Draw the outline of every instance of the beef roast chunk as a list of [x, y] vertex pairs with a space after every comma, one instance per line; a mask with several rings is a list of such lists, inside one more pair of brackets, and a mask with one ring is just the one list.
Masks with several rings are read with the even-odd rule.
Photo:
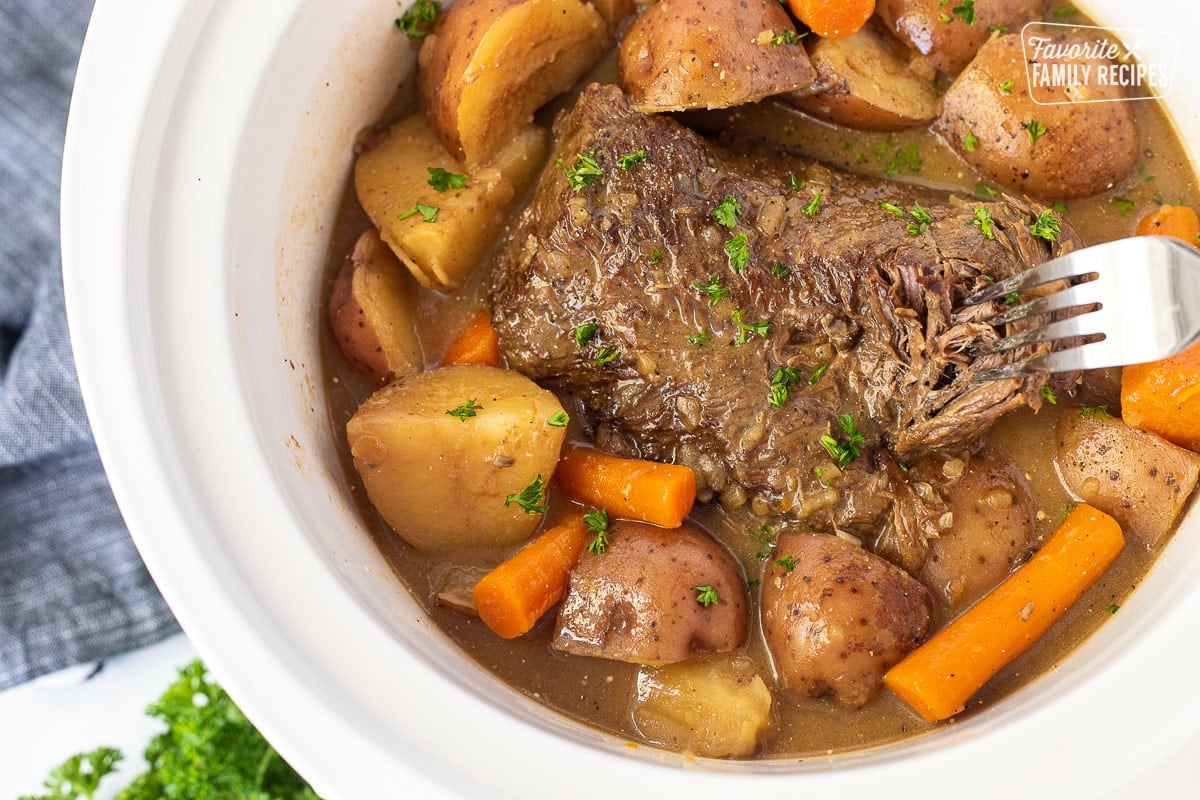
[[601, 554], [584, 553], [572, 574], [569, 589], [559, 611], [554, 647], [566, 653], [648, 664], [675, 663], [699, 652], [728, 652], [740, 646], [746, 637], [749, 604], [740, 567], [723, 545], [689, 522], [674, 530], [620, 519], [609, 525], [607, 546]]
[[809, 533], [781, 533], [771, 564], [762, 581], [761, 605], [763, 633], [783, 686], [808, 697], [832, 696], [840, 705], [856, 709], [869, 701], [881, 687], [883, 673], [915, 648], [928, 630], [933, 600], [923, 585], [891, 563], [835, 535]]
[[[920, 187], [847, 175], [782, 153], [715, 145], [669, 118], [636, 113], [616, 87], [592, 86], [556, 122], [557, 151], [538, 182], [536, 192], [495, 259], [490, 288], [493, 318], [507, 363], [555, 391], [580, 399], [600, 447], [626, 455], [670, 462], [694, 453], [702, 500], [717, 496], [729, 507], [751, 502], [756, 511], [804, 517], [813, 526], [875, 536], [881, 525], [910, 524], [918, 537], [926, 522], [893, 509], [892, 498], [902, 493], [886, 465], [971, 441], [1007, 410], [1040, 402], [1041, 377], [976, 383], [975, 374], [1015, 357], [986, 351], [1004, 333], [981, 321], [989, 309], [957, 310], [964, 295], [1069, 248], [1077, 241], [1067, 224], [1053, 245], [1028, 230], [1040, 210], [1011, 198], [987, 202]], [[858, 460], [831, 453], [821, 437], [857, 448]], [[636, 164], [622, 157], [645, 152]]]

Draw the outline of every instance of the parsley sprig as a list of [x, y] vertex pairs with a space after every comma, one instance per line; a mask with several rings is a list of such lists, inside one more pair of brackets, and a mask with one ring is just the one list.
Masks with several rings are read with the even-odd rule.
[[607, 533], [609, 521], [606, 509], [593, 509], [584, 515], [584, 524], [588, 531], [594, 535], [592, 541], [586, 545], [586, 550], [593, 555], [602, 555], [609, 543]]
[[547, 485], [539, 473], [531, 482], [518, 493], [509, 494], [504, 501], [505, 508], [514, 503], [528, 515], [543, 514], [547, 509], [547, 500], [546, 495]]
[[716, 306], [720, 300], [730, 296], [730, 290], [723, 285], [719, 274], [712, 274], [706, 282], [694, 281], [693, 287], [709, 297], [709, 307]]
[[716, 605], [720, 602], [717, 591], [712, 585], [700, 585], [693, 587], [697, 593], [696, 602], [703, 606], [708, 607]]
[[474, 398], [468, 400], [463, 404], [453, 409], [448, 410], [444, 413], [458, 418], [465, 423], [467, 419], [477, 416], [477, 412], [483, 408]]
[[464, 174], [452, 173], [441, 167], [427, 167], [430, 177], [427, 183], [439, 192], [445, 192], [449, 190], [456, 190], [465, 188], [467, 184], [468, 176]]
[[429, 35], [442, 7], [440, 0], [416, 0], [403, 15], [395, 20], [396, 27], [400, 29], [411, 39], [420, 39]]
[[425, 223], [431, 223], [436, 221], [440, 210], [438, 207], [417, 202], [411, 208], [397, 216], [397, 221], [402, 221], [419, 213]]
[[726, 252], [730, 266], [736, 272], [744, 271], [749, 261], [748, 236], [744, 233], [740, 233], [732, 237], [725, 243], [724, 248]]
[[596, 159], [594, 152], [590, 151], [578, 154], [575, 164], [570, 166], [564, 166], [563, 170], [569, 185], [573, 190], [578, 191], [597, 182], [603, 178], [604, 174]]
[[829, 434], [823, 434], [818, 441], [835, 461], [839, 469], [843, 470], [850, 464], [858, 460], [861, 456], [861, 448], [865, 443], [865, 436], [857, 427], [851, 414], [847, 413], [836, 417], [835, 421], [845, 437], [845, 441], [840, 442]]
[[1044, 239], [1049, 242], [1054, 242], [1061, 231], [1060, 228], [1061, 224], [1050, 209], [1046, 209], [1040, 213], [1039, 217], [1030, 225], [1029, 229], [1033, 236]]
[[731, 312], [731, 317], [739, 332], [734, 340], [734, 345], [742, 345], [747, 343], [751, 335], [756, 335], [764, 339], [768, 337], [770, 324], [767, 320], [756, 322], [744, 322], [745, 310], [736, 309]]
[[718, 224], [731, 229], [735, 227], [743, 208], [734, 195], [728, 193], [724, 198], [711, 212], [713, 218]]
[[781, 408], [786, 403], [792, 388], [799, 380], [799, 373], [793, 368], [784, 366], [776, 370], [770, 381], [769, 403], [772, 407]]

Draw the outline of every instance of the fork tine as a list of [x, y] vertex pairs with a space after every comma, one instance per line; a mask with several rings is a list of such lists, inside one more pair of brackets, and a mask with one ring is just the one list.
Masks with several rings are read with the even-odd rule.
[[1101, 304], [1105, 296], [1105, 288], [1102, 281], [1098, 275], [1097, 279], [1055, 292], [1012, 307], [984, 321], [994, 326], [1014, 322], [1031, 316], [1067, 310], [1077, 307], [1086, 308]]
[[1038, 266], [992, 284], [968, 296], [962, 301], [962, 305], [974, 305], [998, 299], [1009, 294], [1059, 280], [1080, 276], [1079, 263], [1065, 256], [1047, 261]]
[[1028, 345], [1054, 342], [1063, 339], [1085, 336], [1104, 335], [1103, 328], [1098, 322], [1099, 312], [1090, 311], [1071, 318], [1054, 322], [1015, 334], [995, 342], [989, 349], [994, 352], [1004, 351]]

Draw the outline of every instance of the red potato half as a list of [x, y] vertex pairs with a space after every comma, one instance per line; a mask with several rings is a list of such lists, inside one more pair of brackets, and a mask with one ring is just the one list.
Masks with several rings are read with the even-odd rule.
[[[1007, 35], [989, 42], [943, 95], [941, 112], [931, 129], [965, 161], [989, 179], [1013, 191], [1047, 201], [1093, 196], [1111, 187], [1131, 174], [1139, 154], [1139, 137], [1130, 102], [1072, 102], [1049, 105], [1040, 94], [1036, 101], [1030, 94], [1025, 53], [1020, 35]], [[1120, 86], [1096, 86], [1080, 83], [1057, 89], [1059, 98], [1079, 101], [1118, 100], [1126, 96]], [[1096, 68], [1109, 62], [1097, 59], [1079, 59], [1076, 63]], [[1078, 42], [1077, 38], [1059, 37], [1062, 43]]]
[[[420, 50], [418, 80], [422, 107], [448, 151], [473, 169], [492, 162], [515, 135], [532, 122], [533, 113], [549, 100], [571, 88], [597, 60], [610, 43], [607, 22], [592, 4], [574, 0], [458, 0], [450, 6]], [[614, 18], [626, 11], [618, 1], [606, 4]]]
[[967, 4], [960, 4], [959, 0], [878, 0], [877, 13], [898, 38], [940, 72], [955, 76], [968, 64], [995, 30], [1018, 31], [1026, 21], [1043, 18], [1048, 0], [974, 0], [968, 13]]
[[819, 76], [813, 86], [816, 92], [790, 93], [780, 99], [820, 119], [860, 130], [896, 131], [927, 123], [938, 114], [938, 97], [931, 84], [911, 71], [884, 34], [868, 25], [849, 37], [837, 39], [816, 39], [809, 47], [809, 56]]
[[784, 31], [794, 32], [794, 23], [776, 0], [744, 0], [736, 10], [720, 0], [660, 0], [637, 19], [626, 34], [620, 47], [620, 64], [624, 88], [639, 111], [650, 112], [726, 108], [809, 86], [817, 75], [800, 43], [771, 42]]

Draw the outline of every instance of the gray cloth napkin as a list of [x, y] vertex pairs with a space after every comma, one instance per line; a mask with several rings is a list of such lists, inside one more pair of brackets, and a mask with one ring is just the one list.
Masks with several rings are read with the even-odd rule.
[[59, 248], [59, 181], [64, 133], [71, 86], [92, 0], [4, 0], [0, 5], [0, 689], [79, 662], [92, 661], [156, 641], [179, 630], [132, 545], [105, 478], [85, 415], [67, 333]]

